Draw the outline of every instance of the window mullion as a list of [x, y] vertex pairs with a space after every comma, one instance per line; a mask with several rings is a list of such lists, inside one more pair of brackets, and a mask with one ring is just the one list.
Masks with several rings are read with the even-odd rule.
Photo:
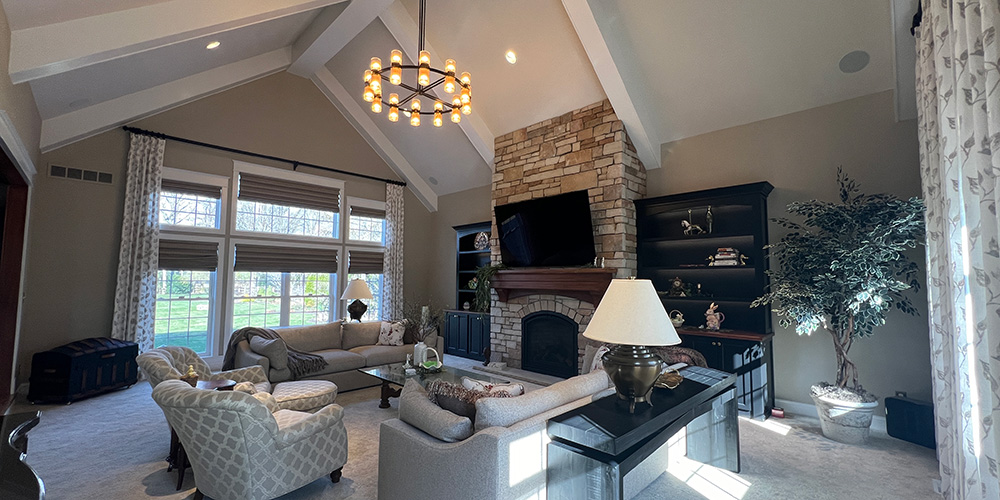
[[286, 272], [282, 272], [282, 288], [280, 302], [281, 303], [280, 310], [280, 323], [283, 327], [289, 325], [290, 315], [290, 273]]

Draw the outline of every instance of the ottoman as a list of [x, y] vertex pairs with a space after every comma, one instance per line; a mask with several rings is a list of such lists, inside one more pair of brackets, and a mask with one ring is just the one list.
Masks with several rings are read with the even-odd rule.
[[302, 411], [312, 411], [317, 410], [327, 405], [334, 403], [338, 389], [337, 385], [332, 382], [324, 380], [304, 380], [283, 382], [275, 385], [271, 393], [278, 405], [279, 409]]

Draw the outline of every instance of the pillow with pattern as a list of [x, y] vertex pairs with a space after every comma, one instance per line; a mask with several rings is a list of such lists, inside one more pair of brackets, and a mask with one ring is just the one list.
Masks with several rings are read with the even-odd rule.
[[386, 322], [382, 321], [378, 340], [376, 345], [396, 346], [400, 346], [404, 344], [403, 337], [406, 327], [405, 321]]
[[474, 421], [476, 413], [475, 402], [483, 398], [497, 397], [501, 398], [514, 397], [504, 392], [491, 393], [466, 389], [465, 387], [442, 380], [434, 380], [426, 387], [430, 401], [442, 408], [458, 415], [467, 417]]
[[593, 360], [590, 367], [590, 372], [597, 371], [603, 371], [604, 367], [602, 356], [611, 350], [608, 345], [601, 345], [596, 351], [594, 355]]
[[523, 385], [519, 383], [503, 384], [491, 384], [487, 382], [472, 379], [468, 377], [461, 377], [463, 387], [470, 390], [484, 392], [492, 394], [500, 392], [504, 392], [513, 397], [523, 395], [525, 391]]

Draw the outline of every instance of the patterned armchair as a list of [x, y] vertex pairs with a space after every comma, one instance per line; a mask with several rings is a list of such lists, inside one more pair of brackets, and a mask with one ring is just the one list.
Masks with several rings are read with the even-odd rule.
[[331, 403], [315, 413], [281, 410], [273, 412], [266, 399], [236, 391], [205, 391], [194, 388], [182, 381], [168, 380], [156, 385], [152, 393], [153, 399], [161, 408], [186, 449], [192, 465], [197, 487], [196, 500], [205, 495], [217, 500], [238, 499], [261, 500], [274, 498], [294, 490], [328, 474], [334, 482], [338, 482], [347, 457], [348, 445], [342, 407]]
[[256, 391], [271, 393], [272, 387], [260, 365], [213, 373], [203, 359], [194, 351], [188, 347], [178, 346], [165, 346], [144, 352], [137, 357], [137, 363], [153, 388], [165, 380], [177, 380], [186, 372], [189, 365], [192, 365], [200, 380], [233, 380], [238, 383], [243, 382], [253, 383]]

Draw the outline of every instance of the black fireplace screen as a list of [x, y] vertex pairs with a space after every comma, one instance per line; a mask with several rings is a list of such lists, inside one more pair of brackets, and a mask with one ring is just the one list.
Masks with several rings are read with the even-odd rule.
[[563, 314], [549, 311], [540, 311], [525, 316], [522, 320], [522, 368], [533, 372], [567, 378], [578, 374], [577, 364], [578, 352], [578, 323]]

